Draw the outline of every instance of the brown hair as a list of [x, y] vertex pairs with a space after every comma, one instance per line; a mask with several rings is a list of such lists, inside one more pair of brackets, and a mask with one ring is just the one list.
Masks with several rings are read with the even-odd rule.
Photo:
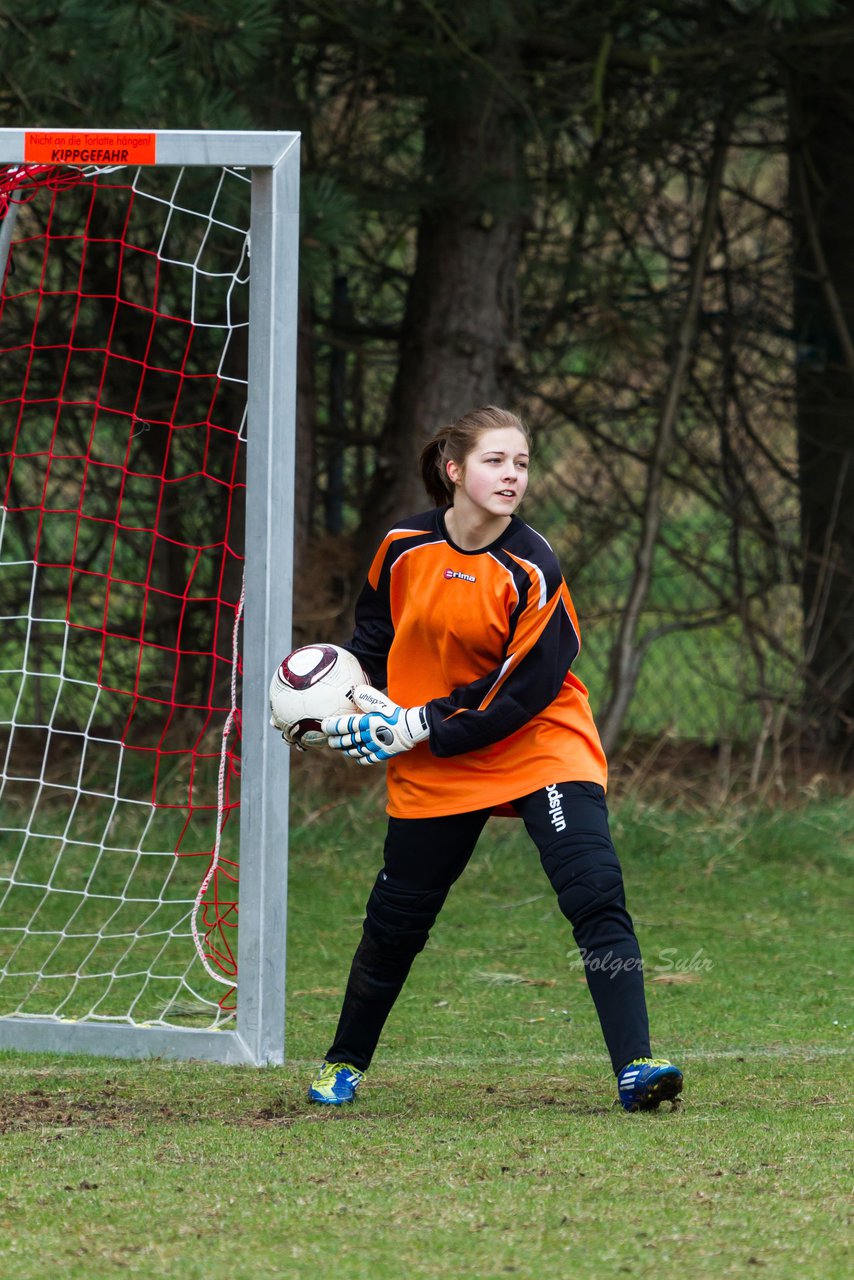
[[428, 494], [437, 507], [449, 503], [453, 504], [454, 486], [447, 473], [447, 463], [451, 460], [461, 467], [469, 453], [474, 449], [481, 434], [494, 429], [514, 428], [521, 432], [530, 446], [531, 442], [530, 433], [519, 417], [508, 411], [495, 406], [484, 406], [469, 412], [453, 423], [440, 429], [424, 448], [420, 456], [421, 476]]

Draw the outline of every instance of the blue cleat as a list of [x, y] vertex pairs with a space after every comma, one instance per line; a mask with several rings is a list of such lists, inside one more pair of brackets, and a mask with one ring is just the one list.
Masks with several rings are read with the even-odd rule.
[[683, 1088], [683, 1075], [679, 1068], [667, 1060], [647, 1058], [640, 1058], [632, 1061], [621, 1070], [618, 1077], [619, 1102], [625, 1110], [632, 1112], [656, 1109], [662, 1101], [675, 1100]]
[[310, 1086], [307, 1095], [310, 1102], [337, 1106], [354, 1100], [357, 1087], [364, 1078], [364, 1073], [348, 1063], [334, 1063], [324, 1062]]

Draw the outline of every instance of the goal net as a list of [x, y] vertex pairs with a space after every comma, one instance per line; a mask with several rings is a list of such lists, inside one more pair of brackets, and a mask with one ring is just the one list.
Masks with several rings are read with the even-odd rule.
[[[218, 1031], [235, 1029], [243, 976], [238, 970], [244, 584], [250, 364], [250, 232], [253, 170], [233, 165], [94, 169], [15, 163], [0, 170], [0, 755], [0, 1026], [16, 1022]], [[112, 1039], [106, 1051], [143, 1053], [145, 1041]]]

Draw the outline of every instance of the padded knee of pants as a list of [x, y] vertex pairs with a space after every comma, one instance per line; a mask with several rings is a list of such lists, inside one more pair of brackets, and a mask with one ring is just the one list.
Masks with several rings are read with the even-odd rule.
[[610, 842], [592, 837], [583, 849], [574, 852], [568, 859], [558, 844], [543, 853], [543, 864], [557, 894], [561, 911], [575, 928], [592, 918], [606, 913], [614, 907], [625, 911], [625, 899], [621, 867]]
[[415, 955], [424, 948], [433, 924], [447, 894], [447, 890], [415, 888], [395, 882], [382, 871], [376, 882], [367, 903], [364, 933], [377, 948], [399, 955]]

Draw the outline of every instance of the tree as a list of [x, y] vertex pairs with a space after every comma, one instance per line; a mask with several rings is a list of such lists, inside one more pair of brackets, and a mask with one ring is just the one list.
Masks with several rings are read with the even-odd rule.
[[431, 84], [425, 103], [424, 158], [431, 185], [418, 220], [415, 261], [402, 320], [398, 368], [383, 429], [378, 441], [376, 469], [363, 507], [361, 531], [368, 546], [376, 544], [392, 519], [422, 504], [421, 486], [414, 463], [419, 447], [441, 423], [452, 421], [474, 405], [506, 400], [511, 393], [512, 355], [517, 320], [516, 276], [522, 241], [523, 198], [522, 147], [523, 116], [517, 98], [518, 53], [510, 33], [497, 32], [481, 55], [485, 64], [459, 79], [448, 64]]
[[[816, 722], [838, 739], [850, 719], [850, 593], [840, 565], [850, 552], [848, 447], [831, 406], [849, 414], [843, 316], [850, 303], [840, 232], [824, 190], [833, 179], [847, 209], [850, 188], [821, 149], [847, 110], [844, 53], [852, 45], [852, 15], [825, 0], [733, 0], [712, 6], [676, 0], [658, 8], [612, 0], [594, 9], [578, 0], [476, 0], [463, 8], [446, 0], [261, 3], [246, 7], [126, 4], [94, 16], [77, 0], [53, 0], [5, 22], [11, 73], [0, 99], [16, 118], [75, 124], [96, 101], [99, 117], [130, 125], [187, 123], [301, 128], [305, 156], [300, 369], [300, 527], [321, 535], [325, 502], [343, 474], [349, 496], [344, 525], [365, 561], [382, 527], [418, 502], [414, 463], [423, 434], [477, 400], [511, 399], [533, 422], [545, 473], [534, 498], [595, 624], [598, 653], [612, 645], [610, 739], [623, 730], [639, 670], [650, 672], [661, 650], [668, 692], [668, 646], [676, 635], [707, 636], [698, 695], [719, 687], [720, 724], [704, 715], [709, 734], [727, 734], [736, 698], [760, 709], [760, 743], [780, 729], [802, 672], [792, 604], [794, 584], [802, 579], [808, 624], [806, 673]], [[795, 327], [821, 329], [830, 358], [824, 377], [801, 360], [795, 385], [788, 232], [793, 215], [797, 231]], [[786, 194], [783, 118], [787, 94], [793, 117], [794, 192]], [[803, 515], [803, 564], [792, 518], [799, 498]], [[715, 659], [721, 644], [737, 655], [737, 669]], [[728, 146], [714, 144], [726, 107]], [[705, 192], [720, 190], [703, 224]], [[821, 485], [831, 470], [838, 486], [830, 495]]]
[[809, 676], [808, 711], [819, 738], [831, 744], [845, 743], [854, 755], [854, 341], [851, 318], [854, 313], [854, 75], [851, 68], [854, 40], [823, 52], [810, 67], [800, 66], [790, 77], [790, 95], [795, 327], [798, 342], [797, 395], [800, 511], [803, 560], [804, 645]]

